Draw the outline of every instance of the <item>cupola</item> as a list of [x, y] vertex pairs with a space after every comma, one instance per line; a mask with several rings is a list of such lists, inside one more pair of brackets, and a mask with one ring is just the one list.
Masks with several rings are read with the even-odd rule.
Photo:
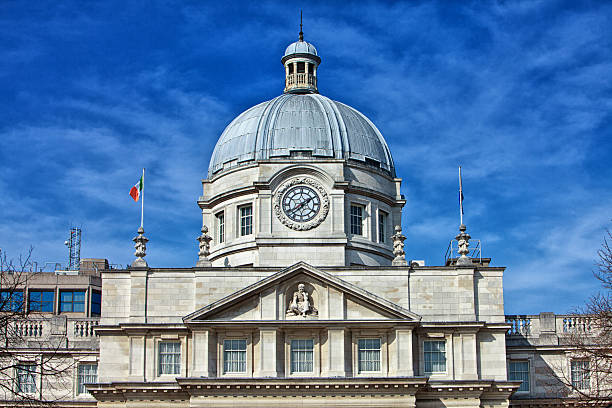
[[285, 67], [286, 76], [284, 93], [318, 93], [317, 84], [317, 68], [321, 60], [314, 45], [303, 40], [302, 23], [300, 23], [299, 39], [287, 47], [284, 55], [281, 61]]

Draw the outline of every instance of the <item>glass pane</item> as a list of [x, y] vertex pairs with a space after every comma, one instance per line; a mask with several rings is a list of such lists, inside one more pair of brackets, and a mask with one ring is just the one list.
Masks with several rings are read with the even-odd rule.
[[424, 351], [424, 366], [426, 373], [438, 373], [445, 372], [446, 368], [445, 341], [425, 341], [423, 345]]
[[509, 364], [509, 370], [508, 377], [510, 381], [522, 381], [522, 383], [518, 390], [519, 391], [529, 391], [529, 361], [511, 361]]
[[296, 340], [291, 340], [291, 372], [313, 372], [313, 353], [314, 341], [311, 339], [300, 339]]
[[367, 339], [358, 339], [358, 366], [359, 372], [376, 371], [380, 371], [380, 356], [381, 340], [378, 338], [371, 338]]
[[37, 302], [41, 301], [42, 293], [43, 292], [34, 291], [30, 291], [29, 294], [29, 301], [32, 302]]
[[42, 300], [46, 302], [53, 302], [54, 300], [54, 292], [52, 291], [43, 291], [42, 294]]
[[64, 291], [60, 292], [60, 300], [63, 301], [72, 301], [72, 294], [74, 293], [70, 292], [69, 292]]
[[84, 302], [78, 302], [80, 303], [75, 302], [74, 304], [73, 302], [73, 312], [84, 312], [85, 310], [85, 306]]
[[84, 303], [85, 297], [85, 292], [83, 291], [75, 291], [74, 294], [74, 301], [83, 301]]

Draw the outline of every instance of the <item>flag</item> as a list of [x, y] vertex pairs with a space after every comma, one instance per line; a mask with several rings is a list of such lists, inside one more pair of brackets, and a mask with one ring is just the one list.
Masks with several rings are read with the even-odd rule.
[[141, 175], [141, 177], [137, 183], [137, 184], [132, 187], [129, 193], [130, 195], [134, 200], [136, 203], [139, 199], [144, 186], [143, 178]]

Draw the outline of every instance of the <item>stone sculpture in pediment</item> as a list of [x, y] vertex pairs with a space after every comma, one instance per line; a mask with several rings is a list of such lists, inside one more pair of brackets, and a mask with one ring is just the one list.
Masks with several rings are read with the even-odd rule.
[[304, 283], [299, 283], [296, 290], [290, 298], [288, 307], [286, 313], [287, 318], [296, 317], [300, 317], [305, 318], [318, 316], [318, 312], [313, 303], [312, 292], [307, 291]]

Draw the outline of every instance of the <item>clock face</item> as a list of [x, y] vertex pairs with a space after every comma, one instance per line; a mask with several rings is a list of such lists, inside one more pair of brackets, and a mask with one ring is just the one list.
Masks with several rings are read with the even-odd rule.
[[319, 212], [321, 205], [321, 201], [319, 196], [315, 190], [307, 186], [299, 185], [289, 189], [284, 195], [282, 199], [282, 208], [286, 216], [290, 219], [297, 222], [304, 222], [312, 220]]

